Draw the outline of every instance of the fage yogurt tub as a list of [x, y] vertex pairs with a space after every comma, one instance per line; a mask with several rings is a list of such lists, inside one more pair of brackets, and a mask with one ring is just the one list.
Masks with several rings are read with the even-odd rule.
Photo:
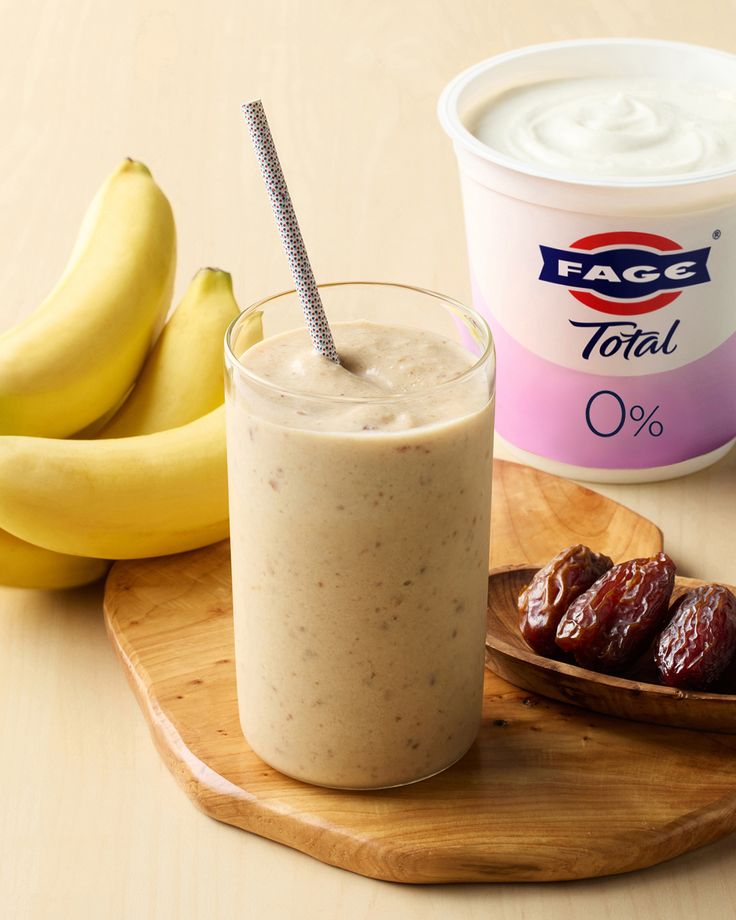
[[440, 120], [453, 141], [459, 160], [475, 306], [491, 323], [498, 356], [497, 432], [523, 460], [551, 471], [599, 481], [643, 481], [672, 477], [704, 467], [727, 453], [736, 437], [736, 59], [735, 55], [680, 43], [638, 40], [591, 40], [534, 46], [490, 59], [459, 75], [445, 90], [439, 104]]

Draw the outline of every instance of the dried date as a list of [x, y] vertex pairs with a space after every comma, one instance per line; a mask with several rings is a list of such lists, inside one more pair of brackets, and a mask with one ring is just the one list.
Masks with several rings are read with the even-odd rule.
[[558, 624], [570, 605], [613, 565], [611, 558], [596, 553], [586, 546], [578, 544], [569, 547], [562, 551], [536, 573], [529, 585], [519, 595], [518, 603], [521, 633], [530, 647], [539, 654], [551, 657], [559, 657], [559, 649], [554, 642]]
[[661, 681], [668, 686], [684, 689], [705, 689], [719, 680], [736, 656], [736, 596], [722, 585], [703, 585], [689, 591], [680, 597], [671, 610], [672, 618], [659, 637], [655, 651], [655, 659]]
[[655, 557], [627, 561], [611, 568], [594, 584], [574, 601], [562, 618], [557, 629], [556, 642], [563, 651], [572, 653], [579, 665], [599, 671], [616, 672], [629, 664], [643, 652], [668, 616], [668, 606], [674, 585], [675, 565], [666, 554], [660, 553]]

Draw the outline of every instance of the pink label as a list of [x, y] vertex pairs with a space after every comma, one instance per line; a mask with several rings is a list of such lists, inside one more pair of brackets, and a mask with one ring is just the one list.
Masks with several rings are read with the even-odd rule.
[[696, 361], [660, 373], [629, 376], [600, 375], [561, 366], [523, 347], [492, 315], [477, 283], [472, 284], [475, 308], [487, 318], [491, 326], [497, 351], [497, 392], [496, 429], [509, 442], [526, 451], [569, 464], [593, 468], [632, 469], [671, 465], [707, 453], [736, 438], [736, 334]]

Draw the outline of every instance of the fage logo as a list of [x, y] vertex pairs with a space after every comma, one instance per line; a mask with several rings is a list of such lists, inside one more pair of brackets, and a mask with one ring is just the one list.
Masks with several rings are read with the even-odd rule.
[[615, 231], [587, 236], [571, 244], [569, 249], [561, 249], [540, 245], [543, 264], [538, 280], [566, 286], [573, 297], [590, 308], [608, 314], [627, 316], [648, 313], [666, 306], [674, 301], [685, 287], [710, 282], [707, 265], [710, 247], [685, 252], [675, 241], [660, 235], [635, 231]]

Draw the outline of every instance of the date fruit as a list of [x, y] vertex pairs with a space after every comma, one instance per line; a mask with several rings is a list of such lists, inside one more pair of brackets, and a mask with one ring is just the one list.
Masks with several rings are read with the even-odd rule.
[[681, 596], [672, 608], [673, 617], [659, 637], [655, 651], [655, 658], [661, 681], [668, 686], [684, 689], [702, 690], [718, 681], [736, 656], [736, 596], [724, 586], [708, 584], [692, 589]]
[[606, 672], [616, 672], [632, 662], [643, 653], [668, 616], [668, 606], [674, 585], [675, 565], [665, 553], [650, 558], [634, 559], [614, 566], [574, 601], [560, 621], [556, 636], [557, 645], [566, 652], [572, 653], [580, 666]]
[[559, 650], [555, 643], [556, 630], [561, 619], [571, 604], [613, 565], [612, 560], [606, 556], [597, 554], [584, 545], [576, 544], [562, 551], [538, 571], [530, 583], [521, 593], [518, 600], [521, 633], [530, 647], [539, 654], [551, 657], [559, 657]]

